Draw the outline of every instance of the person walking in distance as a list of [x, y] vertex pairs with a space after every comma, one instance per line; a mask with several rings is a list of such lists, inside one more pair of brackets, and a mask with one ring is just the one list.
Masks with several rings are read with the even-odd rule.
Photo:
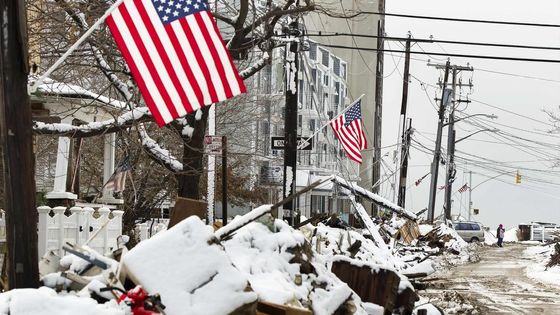
[[496, 235], [498, 239], [497, 244], [499, 247], [503, 247], [503, 242], [505, 231], [502, 224], [499, 224]]

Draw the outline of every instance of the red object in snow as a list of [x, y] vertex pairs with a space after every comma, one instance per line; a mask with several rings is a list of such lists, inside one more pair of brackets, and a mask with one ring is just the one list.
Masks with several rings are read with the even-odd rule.
[[147, 315], [160, 314], [156, 307], [158, 306], [162, 306], [159, 300], [159, 296], [151, 296], [140, 286], [136, 286], [135, 288], [128, 291], [122, 294], [118, 299], [118, 303], [124, 302], [130, 305], [133, 315]]

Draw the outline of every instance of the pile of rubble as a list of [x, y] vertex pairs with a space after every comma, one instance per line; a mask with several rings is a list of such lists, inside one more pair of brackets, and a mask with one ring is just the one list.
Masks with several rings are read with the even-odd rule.
[[[71, 305], [95, 305], [95, 314], [217, 314], [326, 314], [392, 314], [438, 314], [436, 306], [420, 301], [416, 290], [427, 287], [426, 277], [435, 272], [434, 257], [442, 254], [455, 255], [467, 250], [467, 244], [451, 229], [442, 224], [438, 226], [418, 225], [415, 215], [404, 210], [396, 211], [390, 220], [373, 222], [361, 204], [352, 199], [354, 214], [358, 227], [348, 225], [334, 215], [319, 215], [293, 227], [271, 215], [281, 204], [261, 206], [245, 215], [237, 217], [225, 227], [206, 225], [198, 216], [191, 216], [135, 246], [130, 252], [126, 247], [127, 238], [122, 236], [115, 251], [102, 255], [85, 246], [68, 244], [64, 248], [67, 255], [61, 258], [52, 253], [44, 257], [40, 266], [44, 286], [35, 299], [43, 299], [32, 307], [42, 308], [45, 300], [57, 304], [52, 299], [72, 299]], [[23, 291], [16, 290], [0, 295], [0, 313], [17, 314]], [[81, 312], [79, 308], [70, 308], [72, 313]], [[376, 200], [387, 205], [387, 200]]]
[[550, 258], [546, 266], [547, 269], [551, 267], [560, 265], [560, 243], [556, 243], [554, 246], [554, 251], [551, 253]]

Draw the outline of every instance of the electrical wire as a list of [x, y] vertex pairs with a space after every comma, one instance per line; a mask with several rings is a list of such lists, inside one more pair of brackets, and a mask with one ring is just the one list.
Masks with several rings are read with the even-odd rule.
[[527, 22], [505, 21], [492, 20], [472, 19], [459, 18], [443, 17], [432, 16], [418, 15], [402, 14], [382, 12], [363, 11], [359, 11], [356, 15], [365, 14], [388, 16], [403, 18], [422, 19], [447, 21], [458, 22], [477, 23], [490, 24], [513, 25], [520, 26], [541, 27], [556, 28], [560, 28], [559, 24], [533, 23]]

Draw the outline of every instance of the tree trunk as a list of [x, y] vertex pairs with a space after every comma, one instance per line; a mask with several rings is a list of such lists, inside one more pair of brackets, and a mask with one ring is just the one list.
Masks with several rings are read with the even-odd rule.
[[187, 116], [187, 123], [195, 129], [191, 137], [183, 136], [184, 145], [183, 156], [183, 172], [179, 173], [176, 175], [178, 186], [178, 197], [182, 197], [200, 200], [201, 196], [199, 181], [203, 171], [204, 143], [204, 139], [206, 131], [209, 107], [202, 107], [202, 116], [200, 120], [195, 120], [195, 114], [191, 114]]

